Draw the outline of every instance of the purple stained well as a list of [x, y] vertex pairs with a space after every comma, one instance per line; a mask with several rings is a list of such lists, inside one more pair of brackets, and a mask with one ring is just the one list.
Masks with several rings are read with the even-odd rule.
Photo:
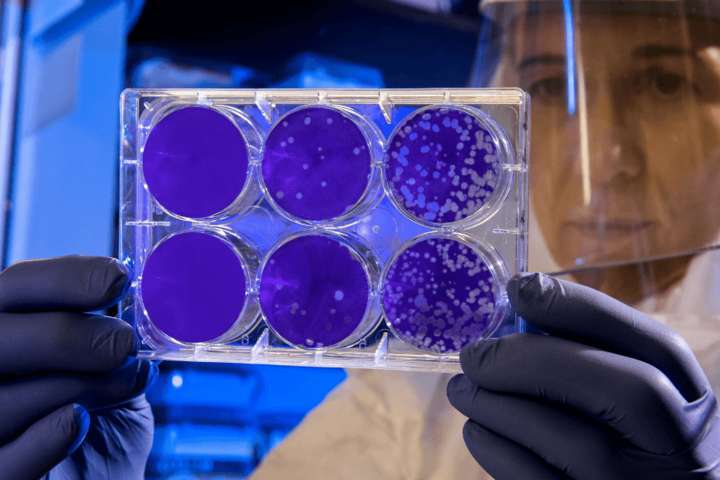
[[316, 222], [333, 220], [348, 213], [361, 201], [370, 181], [372, 158], [368, 141], [358, 124], [347, 114], [335, 108], [325, 107], [303, 107], [284, 116], [272, 130], [266, 139], [262, 165], [262, 176], [267, 190], [276, 204], [291, 216], [302, 220]]
[[233, 331], [246, 303], [246, 276], [240, 259], [230, 244], [214, 235], [198, 232], [188, 232], [175, 235], [159, 243], [146, 260], [142, 275], [141, 286], [142, 300], [151, 322], [160, 330], [177, 341], [194, 343], [215, 341]]
[[439, 353], [457, 352], [469, 343], [484, 337], [493, 326], [495, 307], [494, 278], [485, 261], [474, 249], [462, 242], [444, 237], [431, 237], [420, 240], [403, 250], [395, 259], [385, 275], [383, 291], [383, 308], [388, 322], [396, 334], [404, 341], [418, 348]]
[[245, 138], [230, 118], [215, 110], [205, 107], [193, 106], [175, 110], [160, 120], [150, 133], [144, 147], [142, 159], [144, 177], [151, 194], [168, 211], [179, 216], [191, 218], [204, 218], [221, 213], [233, 204], [243, 190], [248, 176], [248, 148]]
[[419, 110], [400, 123], [388, 141], [385, 162], [385, 175], [388, 186], [396, 202], [408, 213], [420, 221], [437, 224], [453, 223], [469, 218], [490, 201], [497, 188], [501, 169], [497, 140], [485, 123], [477, 115], [456, 107], [430, 107]]
[[350, 248], [339, 241], [322, 235], [311, 234], [294, 238], [281, 246], [271, 254], [261, 275], [259, 293], [261, 309], [268, 323], [278, 335], [288, 342], [304, 348], [316, 348], [334, 346], [349, 341], [363, 323], [370, 295], [368, 277], [360, 259], [351, 252]]

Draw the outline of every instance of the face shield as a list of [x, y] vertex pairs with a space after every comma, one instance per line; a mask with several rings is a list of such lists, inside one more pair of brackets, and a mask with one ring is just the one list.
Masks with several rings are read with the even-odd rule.
[[[486, 20], [481, 33], [474, 71], [474, 85], [524, 88], [532, 97], [530, 197], [535, 230], [531, 230], [531, 268], [565, 271], [580, 281], [633, 303], [668, 289], [683, 277], [693, 257], [720, 244], [720, 3], [716, 0], [550, 0], [538, 1], [486, 0], [479, 5]], [[549, 258], [537, 258], [544, 249]]]

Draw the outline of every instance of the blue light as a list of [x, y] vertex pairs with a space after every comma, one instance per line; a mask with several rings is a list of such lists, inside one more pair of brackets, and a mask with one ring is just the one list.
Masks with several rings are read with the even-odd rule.
[[285, 88], [356, 88], [364, 87], [371, 88], [379, 88], [385, 86], [382, 74], [378, 69], [371, 66], [346, 61], [311, 52], [306, 52], [298, 55], [289, 63], [288, 68], [290, 76], [274, 86]]
[[572, 0], [563, 0], [564, 9], [565, 35], [567, 66], [567, 99], [568, 111], [571, 115], [575, 115], [577, 110], [577, 86], [575, 54], [576, 50], [575, 39], [574, 14], [573, 9]]

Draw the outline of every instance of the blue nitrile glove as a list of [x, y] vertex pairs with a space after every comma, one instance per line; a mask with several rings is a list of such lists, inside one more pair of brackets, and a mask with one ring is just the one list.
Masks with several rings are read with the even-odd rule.
[[144, 394], [133, 399], [120, 405], [104, 409], [90, 410], [91, 424], [84, 441], [74, 453], [51, 471], [45, 480], [112, 479], [143, 479], [147, 459], [152, 445], [153, 433], [153, 414]]
[[470, 419], [464, 429], [465, 442], [475, 459], [496, 479], [603, 479], [703, 479], [720, 478], [720, 429], [716, 400], [707, 379], [686, 342], [675, 332], [638, 311], [595, 290], [539, 274], [531, 274], [511, 280], [507, 288], [514, 311], [549, 335], [520, 334], [477, 343], [460, 353], [464, 374], [454, 377], [448, 385], [448, 396], [452, 404]]
[[134, 359], [135, 343], [132, 328], [119, 319], [82, 312], [99, 310], [113, 304], [125, 292], [128, 280], [126, 271], [118, 261], [109, 258], [74, 256], [18, 263], [0, 273], [0, 479], [36, 479], [45, 474], [70, 454], [76, 452], [63, 466], [58, 477], [110, 478], [141, 479], [152, 439], [152, 417], [142, 394], [158, 370], [150, 362]]

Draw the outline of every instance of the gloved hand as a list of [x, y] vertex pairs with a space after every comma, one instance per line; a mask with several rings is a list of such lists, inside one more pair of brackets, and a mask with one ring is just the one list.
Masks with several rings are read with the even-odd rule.
[[88, 432], [79, 448], [57, 466], [47, 475], [46, 480], [113, 479], [143, 479], [146, 462], [152, 446], [154, 421], [150, 405], [143, 394], [129, 401], [114, 407], [90, 410], [91, 423]]
[[671, 330], [634, 309], [592, 289], [539, 274], [531, 274], [511, 280], [508, 293], [513, 309], [527, 321], [549, 335], [521, 334], [476, 343], [460, 353], [464, 374], [454, 377], [448, 385], [448, 396], [453, 406], [469, 418], [463, 431], [466, 444], [475, 459], [497, 480], [512, 479], [701, 479], [720, 478], [720, 429], [716, 400], [707, 379], [686, 342]]
[[0, 439], [0, 479], [35, 479], [41, 477], [70, 454], [75, 453], [58, 473], [58, 478], [142, 478], [145, 463], [152, 439], [152, 419], [144, 397], [139, 397], [155, 376], [157, 368], [148, 361], [134, 359], [135, 343], [132, 328], [119, 319], [86, 313], [110, 306], [125, 292], [128, 281], [126, 271], [118, 261], [109, 258], [75, 256], [18, 263], [0, 273]]

